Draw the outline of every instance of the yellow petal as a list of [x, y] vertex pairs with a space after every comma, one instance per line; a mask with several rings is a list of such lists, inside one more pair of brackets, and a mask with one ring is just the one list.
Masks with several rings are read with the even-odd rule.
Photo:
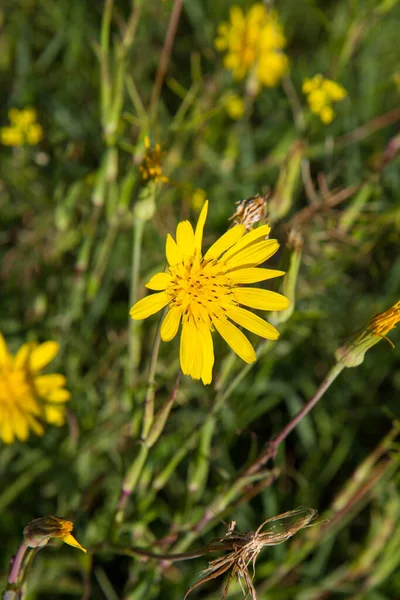
[[286, 273], [283, 271], [272, 269], [268, 269], [256, 267], [251, 268], [236, 269], [231, 271], [227, 271], [226, 274], [233, 283], [240, 284], [247, 284], [254, 283], [270, 279], [284, 275]]
[[28, 414], [27, 417], [31, 428], [37, 435], [42, 436], [44, 433], [44, 429], [43, 427], [32, 415]]
[[169, 310], [162, 322], [160, 334], [162, 341], [169, 342], [176, 336], [180, 323], [182, 313], [182, 309], [180, 307], [173, 305]]
[[214, 355], [213, 342], [211, 332], [209, 328], [205, 326], [200, 328], [199, 331], [202, 339], [201, 340], [203, 355], [203, 361], [201, 375], [202, 380], [205, 385], [210, 384], [212, 380], [212, 371], [214, 363]]
[[62, 537], [62, 541], [67, 544], [80, 549], [84, 552], [86, 553], [87, 551], [86, 549], [82, 547], [76, 539], [69, 533]]
[[21, 346], [18, 351], [15, 357], [14, 362], [14, 366], [19, 369], [27, 367], [28, 358], [31, 352], [32, 352], [36, 345], [32, 343], [26, 343]]
[[251, 344], [245, 335], [235, 326], [227, 320], [226, 320], [216, 318], [212, 320], [216, 329], [221, 336], [238, 356], [248, 363], [253, 363], [256, 359], [256, 354]]
[[144, 298], [139, 301], [131, 308], [130, 313], [131, 318], [137, 320], [144, 319], [154, 314], [165, 307], [169, 303], [169, 299], [165, 292], [161, 292], [156, 294], [153, 294]]
[[272, 291], [255, 288], [234, 288], [233, 293], [236, 301], [241, 304], [257, 309], [274, 311], [275, 310], [285, 310], [290, 304], [289, 299], [282, 295]]
[[164, 290], [167, 288], [171, 281], [171, 275], [165, 272], [161, 272], [156, 274], [145, 284], [147, 288], [155, 291]]
[[0, 331], [0, 367], [8, 368], [9, 366], [9, 356], [6, 343], [3, 336]]
[[178, 223], [176, 234], [177, 240], [177, 245], [179, 250], [182, 255], [186, 255], [191, 256], [194, 254], [195, 246], [195, 238], [193, 228], [188, 220]]
[[198, 219], [195, 231], [195, 247], [201, 250], [202, 245], [203, 232], [206, 219], [208, 210], [208, 200], [206, 200], [203, 206]]
[[49, 374], [47, 375], [35, 376], [34, 380], [34, 384], [40, 396], [46, 396], [55, 389], [60, 388], [66, 385], [66, 379], [64, 375], [58, 374]]
[[166, 245], [166, 254], [167, 260], [170, 266], [173, 266], [182, 261], [183, 257], [179, 249], [177, 244], [170, 234], [167, 234]]
[[227, 269], [232, 269], [242, 267], [254, 267], [264, 262], [274, 254], [275, 254], [279, 247], [277, 240], [265, 240], [251, 245], [232, 255], [226, 263]]
[[69, 391], [63, 388], [57, 388], [52, 390], [46, 395], [46, 399], [50, 402], [55, 403], [62, 403], [66, 402], [70, 399], [71, 395]]
[[199, 380], [202, 376], [204, 360], [204, 354], [203, 339], [197, 327], [193, 325], [192, 330], [192, 345], [193, 359], [192, 366], [190, 374], [193, 379]]
[[1, 437], [3, 441], [6, 444], [12, 444], [15, 438], [11, 420], [9, 415], [8, 414], [3, 416], [3, 421], [0, 426], [1, 426]]
[[180, 361], [182, 372], [186, 375], [191, 375], [194, 359], [195, 359], [193, 339], [194, 336], [193, 331], [193, 325], [189, 322], [187, 322], [182, 325], [181, 339], [180, 342]]
[[217, 259], [221, 254], [227, 250], [232, 246], [238, 242], [238, 241], [243, 235], [245, 231], [245, 225], [238, 225], [228, 230], [228, 231], [224, 234], [211, 246], [203, 258], [207, 259], [212, 258]]
[[238, 306], [230, 306], [227, 312], [228, 317], [234, 321], [239, 325], [256, 334], [264, 338], [271, 340], [276, 340], [279, 336], [279, 331], [270, 324], [251, 312]]
[[12, 420], [13, 418], [13, 428], [16, 436], [19, 440], [24, 442], [28, 439], [29, 435], [29, 428], [28, 421], [25, 414], [21, 410], [16, 409], [13, 413]]
[[54, 341], [48, 341], [38, 346], [33, 349], [30, 355], [30, 367], [33, 372], [39, 371], [49, 364], [55, 357], [59, 351], [59, 344]]
[[246, 234], [238, 241], [236, 245], [226, 252], [223, 260], [228, 260], [230, 256], [237, 253], [244, 248], [250, 245], [260, 241], [265, 241], [267, 237], [271, 230], [270, 225], [264, 225]]
[[45, 418], [48, 423], [58, 426], [62, 426], [65, 421], [65, 413], [64, 406], [57, 406], [45, 405], [44, 409], [45, 411]]

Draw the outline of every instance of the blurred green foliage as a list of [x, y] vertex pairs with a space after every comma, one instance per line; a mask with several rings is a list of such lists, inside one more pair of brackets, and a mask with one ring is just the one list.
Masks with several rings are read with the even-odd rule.
[[[35, 517], [54, 514], [74, 520], [77, 539], [89, 549], [105, 541], [169, 552], [196, 548], [227, 532], [220, 519], [236, 519], [238, 531], [253, 530], [268, 517], [303, 505], [315, 508], [332, 520], [328, 528], [317, 524], [285, 544], [264, 550], [258, 560], [254, 583], [261, 599], [315, 600], [329, 597], [376, 600], [400, 598], [399, 457], [395, 437], [357, 480], [355, 473], [381, 442], [398, 416], [400, 343], [393, 331], [394, 350], [384, 340], [370, 351], [361, 367], [345, 370], [310, 415], [302, 421], [257, 479], [234, 493], [234, 479], [315, 392], [334, 362], [334, 353], [345, 338], [399, 299], [400, 281], [400, 159], [395, 152], [388, 158], [388, 147], [398, 132], [400, 87], [399, 46], [400, 8], [396, 0], [284, 1], [276, 5], [287, 39], [291, 73], [279, 88], [261, 90], [240, 120], [232, 121], [225, 108], [230, 93], [245, 94], [244, 82], [233, 82], [213, 44], [219, 22], [228, 18], [231, 1], [189, 0], [184, 3], [158, 102], [150, 103], [170, 16], [179, 1], [6, 0], [0, 11], [0, 55], [1, 123], [6, 125], [8, 108], [34, 106], [45, 137], [36, 148], [0, 148], [1, 331], [14, 352], [24, 341], [54, 339], [63, 346], [55, 369], [66, 374], [72, 395], [66, 428], [48, 427], [44, 437], [0, 447], [0, 519], [2, 572], [20, 544], [23, 527]], [[287, 262], [287, 239], [294, 227], [302, 242], [302, 258], [296, 289], [296, 306], [277, 343], [264, 347], [258, 363], [246, 368], [216, 339], [215, 388], [182, 377], [177, 399], [160, 438], [150, 451], [120, 527], [113, 521], [124, 476], [137, 455], [148, 368], [159, 319], [133, 325], [128, 321], [135, 261], [140, 271], [138, 295], [144, 295], [143, 282], [164, 266], [164, 239], [180, 219], [198, 217], [191, 200], [196, 189], [204, 189], [211, 204], [204, 238], [206, 246], [226, 230], [236, 202], [254, 194], [271, 192], [270, 219], [283, 250], [273, 266]], [[207, 565], [207, 558], [174, 564], [119, 556], [108, 550], [85, 556], [66, 546], [42, 549], [29, 573], [26, 598], [179, 599]], [[162, 169], [171, 182], [157, 185], [155, 214], [139, 233], [133, 207], [147, 192], [139, 172], [146, 134], [165, 151]], [[302, 80], [319, 72], [341, 83], [348, 92], [333, 123], [327, 127], [309, 113], [301, 89]], [[170, 395], [180, 366], [177, 340], [161, 345], [155, 378], [157, 410]], [[221, 580], [195, 590], [191, 597], [221, 598]], [[228, 598], [241, 598], [240, 586], [233, 583]], [[217, 413], [212, 415], [216, 395], [225, 396]], [[139, 236], [141, 256], [132, 252], [135, 235]], [[110, 8], [109, 30], [104, 7]]]

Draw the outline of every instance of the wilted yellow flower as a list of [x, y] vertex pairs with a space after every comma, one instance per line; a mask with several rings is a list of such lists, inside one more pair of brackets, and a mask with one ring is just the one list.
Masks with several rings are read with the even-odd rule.
[[267, 203], [268, 195], [263, 196], [257, 195], [245, 199], [236, 203], [236, 211], [229, 220], [232, 220], [234, 225], [238, 225], [240, 224], [244, 225], [247, 231], [252, 230], [255, 225], [266, 218], [267, 212]]
[[241, 119], [244, 113], [245, 107], [244, 102], [242, 98], [236, 94], [230, 94], [226, 101], [225, 107], [228, 114], [232, 119], [237, 120]]
[[149, 139], [146, 135], [144, 139], [146, 151], [145, 152], [140, 169], [142, 177], [145, 181], [154, 181], [167, 182], [169, 177], [164, 176], [162, 172], [162, 159], [165, 152], [162, 151], [160, 144], [156, 144], [155, 148], [151, 148]]
[[51, 538], [61, 539], [64, 543], [80, 549], [85, 553], [88, 551], [80, 545], [78, 541], [74, 538], [70, 532], [73, 530], [73, 524], [72, 522], [56, 516], [48, 516], [46, 517], [38, 518], [33, 520], [25, 527], [23, 532], [24, 536], [24, 541], [27, 546], [31, 548], [40, 548], [46, 545]]
[[322, 122], [326, 124], [331, 123], [335, 115], [331, 105], [335, 102], [343, 100], [347, 93], [345, 89], [337, 83], [331, 80], [324, 78], [320, 73], [311, 78], [306, 78], [303, 83], [302, 88], [303, 93], [307, 96], [307, 101], [309, 105], [311, 112], [319, 116]]
[[144, 319], [168, 306], [168, 311], [161, 326], [161, 337], [163, 341], [171, 341], [176, 335], [182, 320], [182, 329], [180, 345], [180, 362], [183, 373], [206, 384], [211, 383], [214, 360], [213, 342], [211, 333], [215, 328], [238, 356], [248, 363], [256, 361], [256, 354], [248, 339], [233, 322], [266, 339], [275, 340], [280, 336], [277, 329], [242, 306], [263, 310], [283, 310], [289, 306], [288, 298], [269, 290], [241, 286], [281, 276], [285, 272], [257, 267], [275, 254], [279, 247], [277, 240], [265, 239], [271, 230], [267, 224], [245, 235], [245, 225], [238, 225], [229, 230], [211, 246], [204, 256], [201, 250], [204, 226], [209, 202], [205, 202], [194, 231], [189, 221], [179, 222], [176, 232], [176, 242], [169, 233], [166, 242], [167, 271], [154, 275], [145, 286], [158, 292], [139, 301], [132, 307], [130, 314], [133, 319]]
[[31, 430], [38, 435], [45, 433], [41, 422], [46, 421], [57, 426], [64, 425], [65, 411], [64, 403], [68, 401], [70, 397], [69, 391], [65, 389], [66, 380], [64, 376], [60, 374], [41, 375], [40, 371], [52, 361], [59, 351], [59, 344], [54, 341], [48, 341], [39, 345], [32, 343], [24, 344], [14, 356], [9, 353], [4, 339], [0, 332], [0, 436], [4, 443], [10, 444], [17, 438], [22, 441], [26, 441]]
[[392, 307], [376, 316], [360, 331], [349, 338], [342, 347], [337, 350], [336, 355], [336, 359], [347, 367], [355, 367], [359, 365], [364, 361], [365, 353], [383, 338], [385, 339], [394, 347], [393, 343], [385, 336], [389, 331], [395, 328], [396, 324], [400, 321], [400, 299]]
[[36, 122], [37, 117], [35, 109], [31, 108], [21, 109], [11, 108], [8, 112], [8, 114], [10, 125], [0, 129], [0, 140], [3, 145], [14, 146], [21, 146], [25, 144], [36, 145], [40, 142], [43, 136], [43, 131], [41, 125]]
[[215, 41], [215, 47], [220, 51], [225, 52], [224, 64], [227, 69], [232, 71], [235, 79], [239, 80], [244, 78], [251, 72], [262, 86], [275, 87], [288, 70], [288, 59], [283, 50], [286, 45], [286, 40], [276, 12], [266, 8], [262, 3], [255, 3], [245, 15], [239, 6], [233, 6], [230, 10], [230, 23], [221, 23], [218, 28], [218, 36]]

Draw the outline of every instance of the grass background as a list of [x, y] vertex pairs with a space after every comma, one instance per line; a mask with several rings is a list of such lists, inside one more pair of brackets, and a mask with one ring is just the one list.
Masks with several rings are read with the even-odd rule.
[[[252, 498], [251, 483], [227, 500], [235, 476], [312, 396], [334, 362], [334, 351], [374, 315], [398, 301], [400, 285], [399, 157], [382, 164], [383, 151], [398, 132], [400, 87], [398, 38], [400, 11], [397, 1], [283, 1], [276, 4], [288, 41], [290, 84], [262, 91], [241, 121], [231, 120], [225, 108], [229, 93], [244, 94], [244, 84], [233, 82], [213, 44], [219, 22], [228, 18], [230, 1], [185, 1], [159, 102], [148, 109], [173, 2], [112, 2], [108, 55], [103, 3], [84, 0], [7, 0], [0, 10], [0, 78], [2, 122], [5, 126], [9, 107], [36, 106], [45, 137], [38, 147], [19, 150], [0, 148], [1, 274], [0, 327], [12, 351], [28, 340], [57, 339], [63, 348], [53, 368], [66, 374], [72, 395], [66, 428], [48, 427], [44, 437], [0, 447], [0, 516], [2, 573], [20, 543], [23, 528], [31, 519], [53, 513], [74, 520], [77, 539], [88, 548], [106, 540], [164, 551], [201, 546], [227, 531], [220, 518], [236, 520], [239, 532], [254, 529], [266, 518], [304, 504], [331, 518], [331, 527], [312, 527], [283, 545], [265, 549], [259, 558], [254, 582], [262, 599], [364, 598], [378, 600], [400, 598], [399, 463], [397, 444], [365, 464], [398, 417], [400, 343], [393, 349], [384, 341], [370, 351], [361, 367], [345, 370], [311, 414], [303, 420], [280, 449], [277, 458], [260, 473], [261, 481], [275, 480]], [[147, 277], [164, 266], [164, 239], [181, 218], [197, 219], [192, 200], [194, 189], [203, 189], [211, 201], [205, 236], [206, 247], [225, 231], [238, 199], [272, 190], [270, 217], [283, 250], [273, 265], [285, 260], [288, 232], [296, 222], [303, 247], [294, 314], [283, 326], [281, 339], [240, 379], [243, 367], [217, 339], [215, 377], [229, 393], [211, 426], [209, 416], [215, 401], [215, 389], [183, 377], [176, 402], [163, 433], [151, 451], [120, 528], [112, 521], [123, 479], [137, 452], [147, 373], [158, 317], [129, 330], [130, 295], [135, 203], [147, 193], [139, 172], [145, 134], [163, 146], [163, 169], [171, 181], [157, 188], [155, 216], [145, 224], [140, 261], [140, 295]], [[65, 545], [40, 551], [28, 576], [26, 598], [179, 599], [207, 565], [207, 558], [167, 565], [100, 552], [88, 557]], [[330, 127], [309, 115], [301, 89], [302, 80], [320, 71], [341, 83], [348, 93]], [[178, 368], [178, 342], [162, 344], [156, 375], [156, 407], [172, 392]], [[363, 187], [333, 208], [323, 195], [325, 180], [332, 193], [358, 185]], [[121, 41], [132, 13], [137, 19], [136, 33], [121, 62]], [[290, 87], [304, 110], [305, 126], [300, 132], [294, 123]], [[192, 597], [221, 598], [221, 580], [194, 591]], [[278, 193], [289, 168], [294, 170], [294, 185], [285, 188], [285, 211]], [[138, 372], [133, 382], [128, 350], [129, 338], [139, 359]], [[195, 528], [208, 509], [214, 516], [207, 525]], [[240, 586], [233, 583], [228, 598], [241, 598]], [[109, 64], [110, 82], [101, 73], [100, 62]], [[303, 171], [292, 155], [302, 149]], [[312, 204], [310, 180], [321, 205]], [[157, 478], [170, 465], [162, 487]], [[115, 84], [120, 67], [122, 86]]]

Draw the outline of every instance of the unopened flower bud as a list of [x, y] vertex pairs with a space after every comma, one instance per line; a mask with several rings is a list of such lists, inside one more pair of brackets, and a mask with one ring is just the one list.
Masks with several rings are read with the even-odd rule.
[[384, 338], [394, 347], [393, 343], [385, 336], [400, 321], [400, 299], [392, 307], [376, 316], [361, 330], [349, 338], [342, 347], [337, 350], [335, 354], [336, 360], [349, 368], [358, 366], [364, 361], [365, 353], [383, 338]]
[[70, 545], [78, 548], [85, 552], [87, 551], [85, 550], [70, 533], [73, 529], [73, 524], [72, 522], [56, 516], [48, 516], [32, 520], [25, 528], [23, 532], [25, 544], [31, 548], [40, 548], [45, 546], [51, 538], [58, 538]]

